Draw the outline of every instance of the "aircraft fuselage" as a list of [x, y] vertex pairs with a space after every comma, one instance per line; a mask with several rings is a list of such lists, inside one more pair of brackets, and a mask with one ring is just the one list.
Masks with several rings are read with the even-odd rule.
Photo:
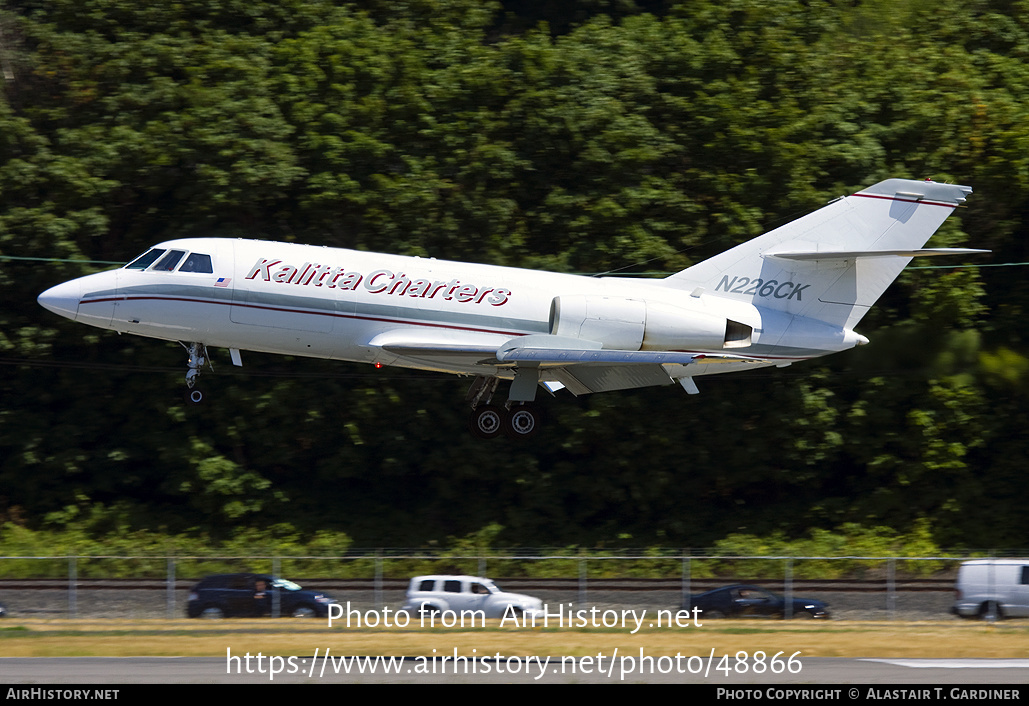
[[[447, 361], [403, 357], [383, 347], [393, 335], [407, 344], [421, 340], [500, 346], [515, 337], [551, 333], [554, 293], [567, 297], [597, 297], [644, 301], [739, 321], [755, 329], [747, 355], [773, 365], [829, 353], [855, 345], [841, 332], [812, 346], [801, 340], [797, 346], [778, 346], [793, 317], [745, 303], [704, 296], [690, 297], [655, 280], [601, 278], [267, 241], [203, 238], [168, 241], [154, 247], [212, 255], [213, 273], [123, 268], [80, 278], [54, 287], [39, 297], [42, 304], [76, 321], [120, 332], [173, 341], [199, 341], [208, 346], [481, 375], [511, 376], [510, 366], [488, 366], [458, 358]], [[678, 352], [724, 354], [722, 346], [705, 348], [693, 346]], [[731, 363], [712, 370], [706, 366], [695, 373], [730, 372]], [[813, 321], [811, 326], [829, 332], [829, 327]]]
[[593, 277], [260, 240], [189, 238], [162, 242], [120, 269], [79, 278], [53, 287], [39, 296], [40, 304], [65, 317], [105, 329], [183, 343], [190, 352], [186, 381], [191, 390], [212, 346], [229, 348], [237, 366], [244, 350], [414, 368], [478, 376], [468, 398], [473, 409], [490, 400], [499, 378], [513, 380], [504, 412], [495, 408], [475, 417], [476, 433], [492, 436], [504, 415], [535, 429], [535, 416], [509, 408], [534, 401], [537, 385], [581, 394], [680, 383], [689, 394], [698, 393], [693, 377], [790, 363], [843, 350], [868, 342], [853, 328], [912, 258], [985, 252], [958, 248], [923, 249], [927, 240], [971, 191], [970, 187], [890, 178], [664, 279]]

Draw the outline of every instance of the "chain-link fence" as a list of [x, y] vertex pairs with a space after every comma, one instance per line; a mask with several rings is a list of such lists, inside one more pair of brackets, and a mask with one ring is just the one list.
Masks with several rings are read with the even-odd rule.
[[835, 619], [949, 619], [954, 597], [954, 582], [959, 564], [969, 557], [810, 557], [697, 555], [693, 554], [497, 553], [470, 554], [378, 551], [334, 556], [178, 556], [172, 557], [122, 556], [0, 557], [0, 599], [12, 617], [133, 618], [183, 618], [191, 587], [205, 574], [241, 572], [262, 573], [285, 577], [362, 610], [397, 609], [403, 602], [410, 577], [426, 574], [465, 574], [490, 577], [506, 591], [531, 594], [552, 605], [658, 610], [679, 609], [690, 595], [735, 583], [753, 584], [790, 598], [818, 599], [828, 604]]

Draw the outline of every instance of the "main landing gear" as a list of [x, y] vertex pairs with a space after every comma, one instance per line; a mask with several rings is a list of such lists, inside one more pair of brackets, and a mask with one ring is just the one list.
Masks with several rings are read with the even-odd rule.
[[488, 439], [497, 437], [502, 433], [513, 439], [528, 439], [536, 435], [541, 425], [540, 410], [533, 404], [517, 403], [509, 409], [503, 406], [489, 405], [484, 405], [473, 410], [469, 420], [470, 429], [478, 438]]
[[466, 398], [473, 408], [468, 422], [470, 429], [477, 437], [485, 439], [495, 438], [502, 433], [513, 439], [529, 439], [539, 431], [541, 424], [540, 410], [536, 405], [524, 402], [509, 402], [501, 407], [490, 402], [500, 380], [494, 377], [479, 376], [473, 383]]
[[207, 350], [205, 345], [198, 342], [187, 343], [179, 342], [188, 352], [188, 369], [185, 378], [187, 387], [186, 400], [192, 404], [199, 404], [204, 399], [204, 393], [199, 389], [195, 387], [196, 380], [200, 374], [202, 368], [205, 364], [211, 367]]

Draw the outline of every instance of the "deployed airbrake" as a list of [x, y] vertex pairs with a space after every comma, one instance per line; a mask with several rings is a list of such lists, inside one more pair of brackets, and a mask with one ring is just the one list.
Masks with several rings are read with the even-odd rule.
[[[472, 431], [485, 438], [504, 432], [516, 438], [528, 438], [540, 428], [534, 400], [540, 385], [552, 392], [565, 388], [574, 395], [678, 383], [690, 394], [698, 393], [697, 376], [784, 365], [868, 343], [853, 328], [913, 257], [988, 252], [961, 248], [923, 249], [923, 245], [971, 191], [969, 187], [925, 181], [890, 179], [838, 200], [810, 214], [664, 279], [590, 277], [258, 240], [193, 238], [162, 242], [120, 269], [91, 275], [57, 285], [38, 296], [39, 304], [67, 318], [102, 328], [181, 343], [188, 351], [187, 385], [192, 403], [204, 398], [196, 383], [211, 346], [229, 348], [233, 364], [241, 365], [241, 349], [439, 371], [476, 377], [468, 393]], [[492, 403], [500, 379], [511, 381], [506, 403]]]

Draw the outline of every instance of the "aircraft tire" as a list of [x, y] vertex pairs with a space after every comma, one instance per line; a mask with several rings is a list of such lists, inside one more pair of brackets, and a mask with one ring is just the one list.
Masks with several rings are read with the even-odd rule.
[[474, 435], [480, 438], [487, 439], [496, 438], [506, 426], [505, 412], [502, 408], [492, 405], [484, 405], [473, 410], [469, 419], [469, 426]]
[[506, 434], [512, 439], [525, 440], [534, 437], [538, 432], [541, 426], [541, 416], [538, 408], [533, 405], [521, 405], [512, 408], [509, 412], [504, 428]]

